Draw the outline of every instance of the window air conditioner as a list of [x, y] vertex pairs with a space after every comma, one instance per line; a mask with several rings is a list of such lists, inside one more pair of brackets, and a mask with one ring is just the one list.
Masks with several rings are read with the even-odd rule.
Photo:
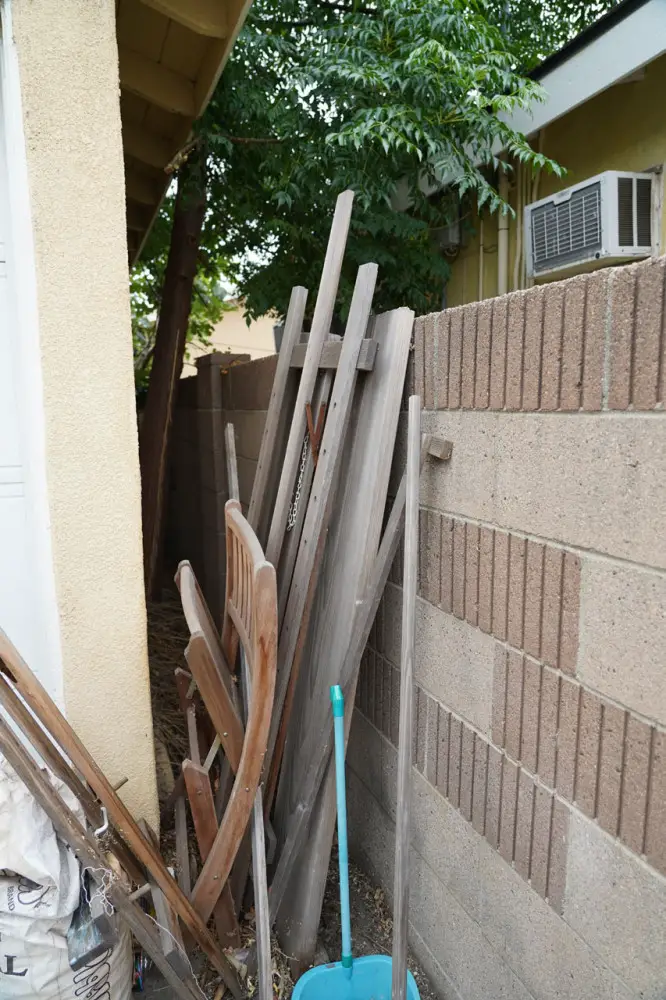
[[652, 251], [652, 174], [607, 171], [583, 182], [526, 206], [524, 220], [528, 275], [535, 278], [562, 269], [593, 261], [620, 261], [649, 256]]

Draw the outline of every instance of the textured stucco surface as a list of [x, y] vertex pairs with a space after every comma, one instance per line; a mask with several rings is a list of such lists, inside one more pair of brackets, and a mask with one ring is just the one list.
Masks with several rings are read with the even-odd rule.
[[142, 573], [138, 452], [134, 400], [114, 0], [18, 0], [12, 5], [15, 43], [18, 51], [37, 274], [39, 324], [43, 374], [49, 503], [62, 648], [66, 713], [71, 723], [112, 781], [129, 776], [122, 795], [133, 810], [154, 822], [157, 815]]

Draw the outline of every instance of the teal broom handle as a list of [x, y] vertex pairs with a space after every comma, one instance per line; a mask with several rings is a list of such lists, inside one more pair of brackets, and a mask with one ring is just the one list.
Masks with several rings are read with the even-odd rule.
[[347, 825], [345, 778], [344, 696], [339, 685], [333, 685], [330, 690], [330, 694], [333, 711], [335, 744], [335, 760], [339, 871], [342, 942], [342, 967], [351, 971], [352, 965], [351, 924], [350, 915]]

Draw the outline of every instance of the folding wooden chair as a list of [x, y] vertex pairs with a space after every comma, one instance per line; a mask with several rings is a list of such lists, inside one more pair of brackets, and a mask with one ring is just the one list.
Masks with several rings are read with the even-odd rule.
[[[248, 825], [261, 775], [272, 713], [277, 659], [277, 592], [274, 568], [265, 558], [256, 536], [243, 515], [238, 501], [228, 501], [225, 507], [227, 555], [226, 594], [222, 633], [220, 641], [189, 562], [180, 563], [176, 578], [191, 636], [186, 652], [187, 664], [222, 745], [235, 780], [218, 829], [206, 852], [202, 851], [203, 867], [191, 896], [194, 907], [204, 920], [209, 920], [224, 889]], [[252, 688], [245, 731], [241, 720], [237, 691], [231, 668], [236, 661], [240, 641], [251, 676]], [[206, 787], [207, 777], [186, 761], [182, 767], [190, 800], [204, 798], [196, 789]]]

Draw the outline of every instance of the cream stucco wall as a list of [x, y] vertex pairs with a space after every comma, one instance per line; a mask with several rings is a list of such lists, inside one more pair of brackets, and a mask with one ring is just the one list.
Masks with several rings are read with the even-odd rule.
[[226, 352], [234, 354], [249, 354], [252, 360], [276, 353], [273, 328], [277, 320], [270, 316], [265, 316], [251, 322], [248, 327], [242, 307], [239, 305], [225, 313], [219, 323], [214, 328], [210, 345], [203, 347], [190, 347], [183, 368], [182, 376], [186, 377], [196, 373], [196, 358], [213, 351]]
[[117, 55], [114, 0], [12, 0], [14, 38], [18, 54], [36, 268], [46, 443], [46, 466], [57, 599], [62, 646], [65, 713], [112, 782], [129, 777], [122, 794], [132, 809], [155, 823], [157, 814], [143, 588], [138, 450], [134, 400]]
[[[660, 97], [666, 85], [666, 55], [647, 65], [643, 75], [634, 80], [615, 85], [551, 124], [533, 142], [535, 149], [540, 144], [544, 153], [567, 169], [566, 176], [559, 178], [544, 172], [535, 186], [533, 177], [523, 177], [528, 203], [541, 198], [607, 170], [643, 171], [666, 164], [666, 118]], [[465, 245], [453, 262], [447, 290], [447, 305], [456, 306], [497, 295], [497, 217], [485, 214], [483, 225], [483, 251], [480, 258], [480, 228], [478, 216], [474, 213], [467, 221], [472, 230], [465, 236]], [[523, 287], [529, 282], [514, 282], [516, 243], [516, 220], [510, 220], [509, 272], [509, 289]], [[662, 254], [666, 245], [666, 213], [662, 213], [660, 237], [661, 245], [656, 250]], [[513, 208], [517, 208], [517, 186], [515, 173], [511, 180], [510, 201]], [[550, 280], [559, 280], [569, 274], [555, 273]], [[480, 269], [483, 273], [480, 297]]]

